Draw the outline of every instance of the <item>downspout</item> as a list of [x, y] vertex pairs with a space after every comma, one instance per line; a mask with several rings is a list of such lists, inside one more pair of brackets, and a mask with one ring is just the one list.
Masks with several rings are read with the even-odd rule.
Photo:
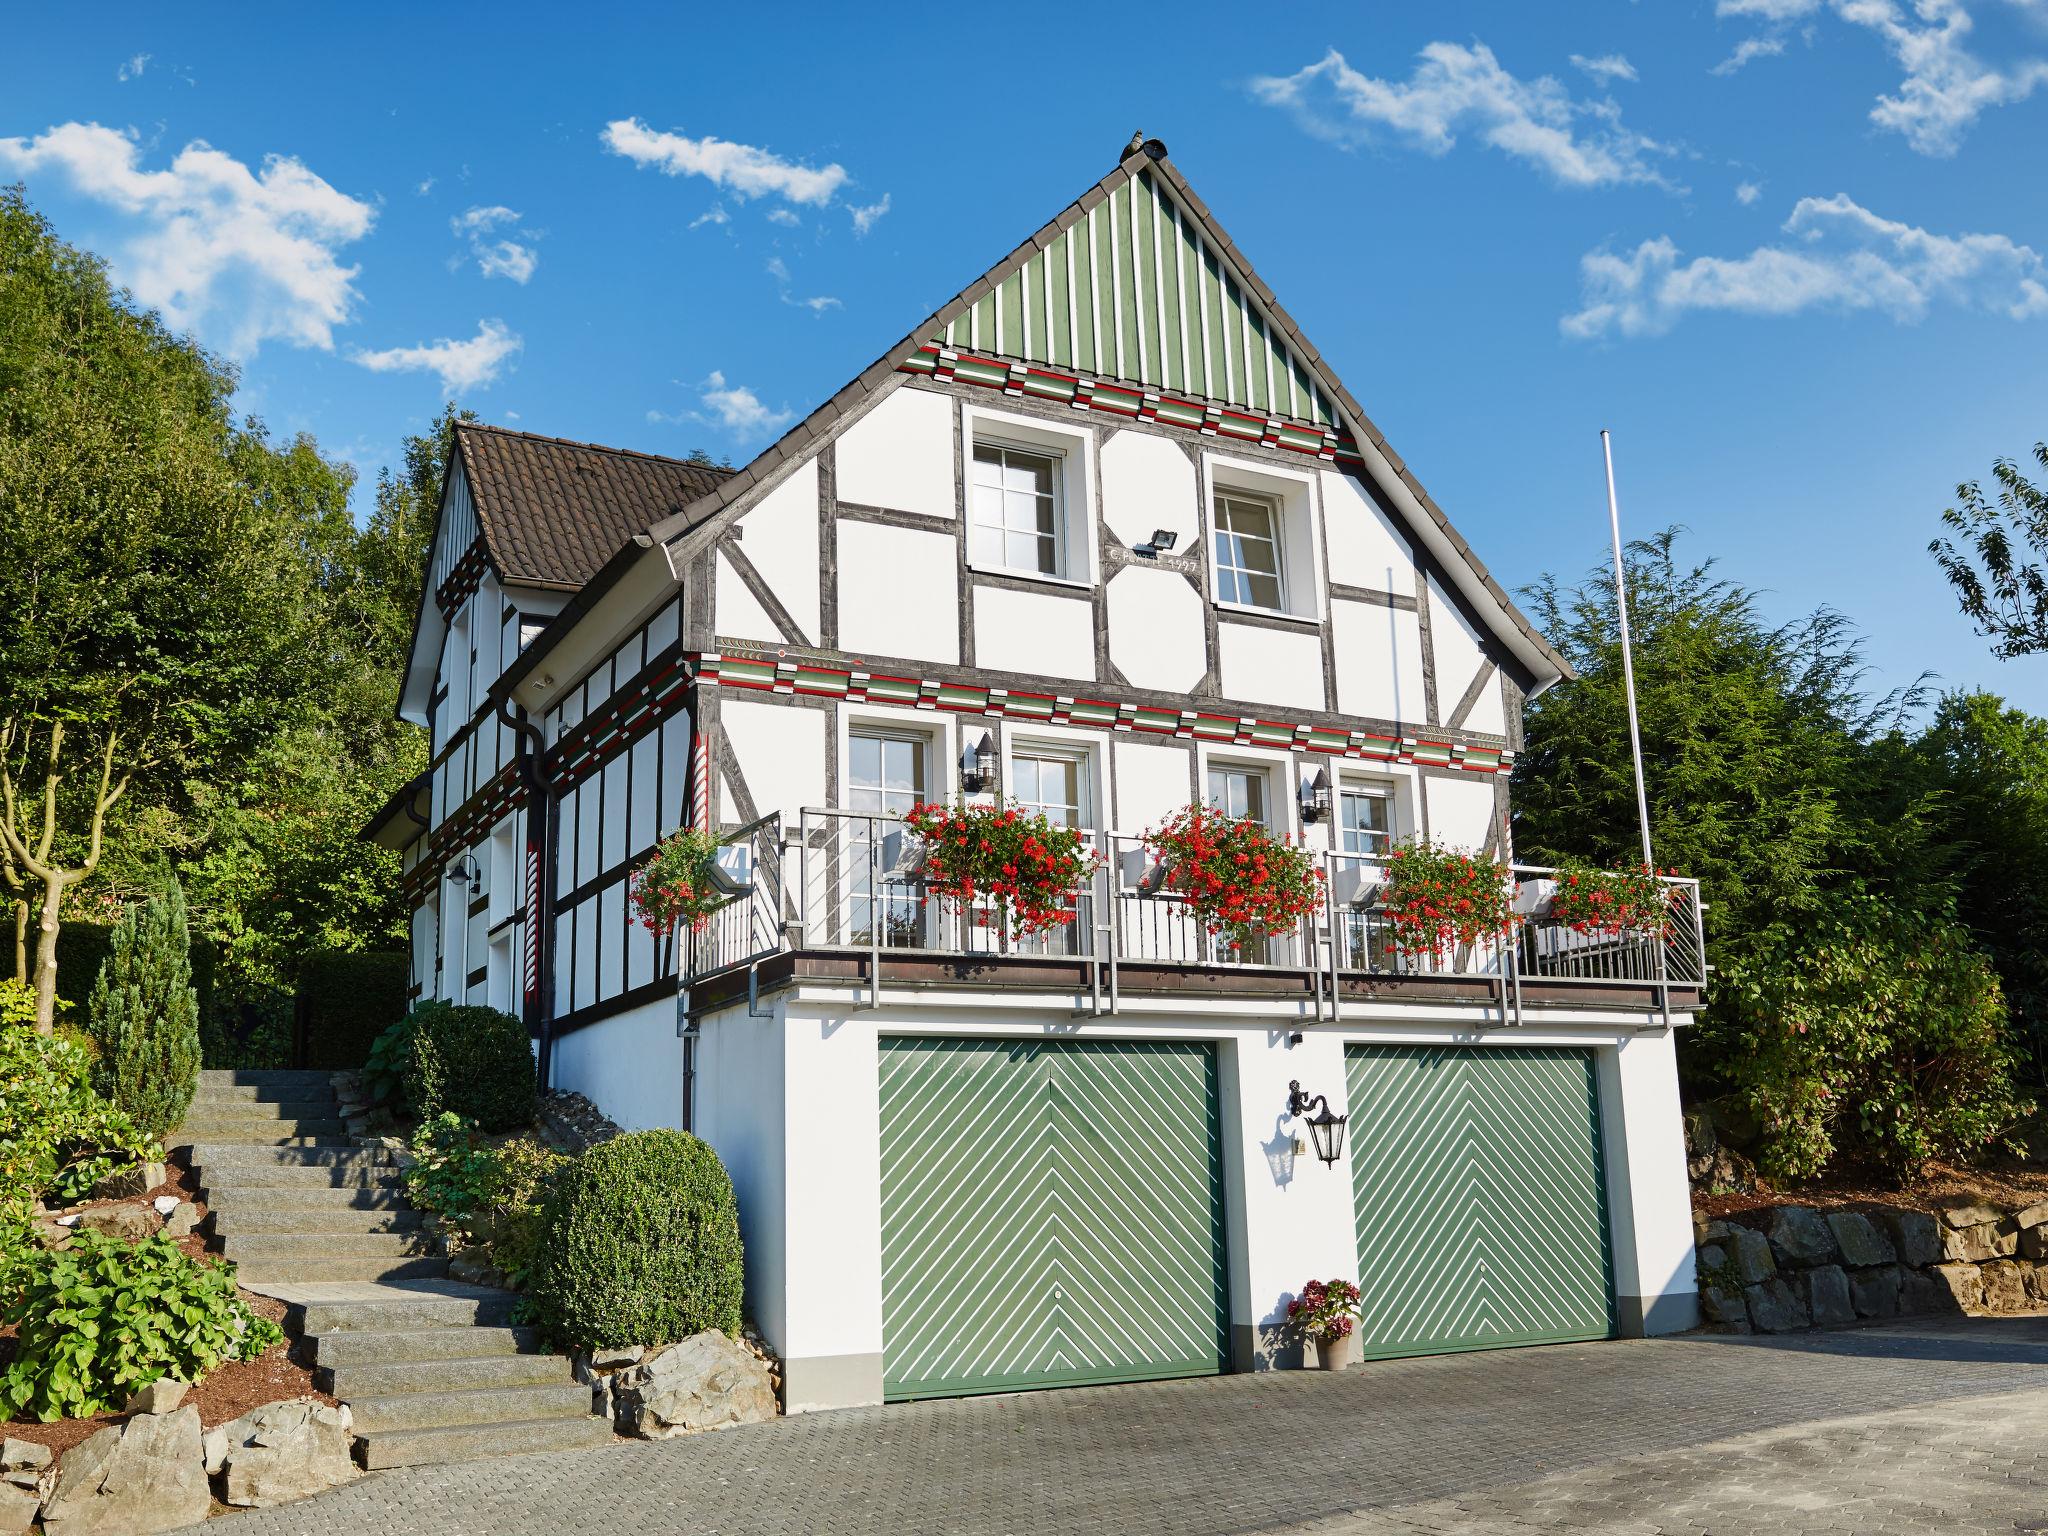
[[552, 794], [544, 768], [546, 745], [544, 733], [526, 717], [524, 710], [501, 698], [495, 707], [498, 718], [515, 731], [519, 742], [517, 761], [527, 800], [527, 868], [538, 871], [533, 881], [527, 923], [528, 944], [533, 945], [535, 985], [525, 999], [524, 1022], [537, 1043], [537, 1077], [543, 1092], [551, 1086], [555, 939], [554, 928], [555, 882], [559, 827]]
[[[675, 941], [678, 993], [678, 1035], [681, 1042], [680, 1127], [685, 1133], [695, 1134], [696, 1067], [699, 1027], [690, 1005], [690, 996], [684, 970], [684, 955], [689, 936], [679, 923]], [[685, 780], [687, 803], [686, 822], [693, 820], [699, 786], [696, 781], [700, 759], [697, 737], [701, 722], [698, 673], [686, 663], [689, 680], [685, 706], [689, 723], [690, 771]]]

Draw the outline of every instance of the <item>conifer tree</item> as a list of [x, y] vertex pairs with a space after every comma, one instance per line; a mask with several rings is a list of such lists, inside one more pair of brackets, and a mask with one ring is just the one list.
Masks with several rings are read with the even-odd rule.
[[94, 1076], [96, 1090], [124, 1110], [145, 1133], [160, 1138], [180, 1124], [194, 1094], [200, 1062], [197, 997], [192, 982], [187, 911], [181, 886], [172, 879], [162, 894], [142, 905], [129, 907], [115, 927], [110, 956], [105, 960], [89, 999], [89, 1029], [101, 1049]]

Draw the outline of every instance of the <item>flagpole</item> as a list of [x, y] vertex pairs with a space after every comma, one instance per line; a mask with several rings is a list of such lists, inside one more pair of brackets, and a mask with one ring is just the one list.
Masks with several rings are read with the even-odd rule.
[[1600, 431], [1605, 462], [1619, 624], [1631, 749], [1645, 869], [1654, 869], [1649, 816], [1633, 667], [1628, 603], [1610, 434], [1606, 428]]

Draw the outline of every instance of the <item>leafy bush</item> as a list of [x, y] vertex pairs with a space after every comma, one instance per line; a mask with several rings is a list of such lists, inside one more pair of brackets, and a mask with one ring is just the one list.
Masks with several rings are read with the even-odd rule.
[[33, 1025], [35, 1014], [35, 995], [32, 987], [14, 978], [0, 979], [0, 1029]]
[[194, 1094], [200, 1063], [197, 996], [191, 984], [190, 938], [182, 889], [173, 881], [162, 895], [125, 912], [115, 928], [112, 951], [101, 970], [89, 1002], [89, 1027], [102, 1052], [92, 1072], [95, 1090], [115, 1103], [148, 1134], [160, 1137], [180, 1124]]
[[77, 1234], [65, 1249], [34, 1254], [23, 1263], [1, 1320], [17, 1328], [17, 1355], [0, 1380], [0, 1417], [79, 1418], [121, 1407], [130, 1393], [166, 1375], [195, 1384], [224, 1361], [253, 1359], [284, 1337], [277, 1325], [252, 1313], [237, 1295], [232, 1264], [195, 1261], [161, 1234], [134, 1243], [89, 1232]]
[[495, 1146], [483, 1137], [476, 1124], [445, 1112], [422, 1125], [411, 1145], [414, 1161], [404, 1175], [413, 1204], [436, 1213], [451, 1230], [458, 1247], [481, 1247], [515, 1285], [525, 1284], [536, 1264], [544, 1241], [543, 1203], [549, 1181], [567, 1160], [535, 1140], [521, 1137]]
[[412, 1059], [413, 1043], [421, 1014], [426, 1010], [446, 1008], [446, 1003], [431, 1001], [416, 1005], [412, 1011], [386, 1027], [372, 1040], [362, 1072], [363, 1085], [373, 1105], [402, 1104], [405, 1075]]
[[403, 952], [355, 952], [324, 951], [308, 955], [300, 965], [298, 989], [308, 1067], [332, 1070], [362, 1068], [378, 1033], [406, 1012], [411, 957]]
[[90, 1059], [86, 1051], [62, 1031], [45, 1036], [24, 1025], [0, 1029], [0, 1192], [47, 1198], [64, 1205], [85, 1197], [105, 1174], [160, 1154], [159, 1146], [119, 1110], [93, 1092], [89, 1084]]
[[1953, 925], [1856, 896], [1820, 923], [1776, 927], [1716, 978], [1710, 1015], [1725, 1073], [1760, 1123], [1759, 1161], [1767, 1173], [1794, 1178], [1816, 1177], [1846, 1139], [1904, 1179], [1932, 1160], [1979, 1154], [2033, 1110], [2015, 1088], [1999, 983], [1988, 962]]
[[201, 997], [201, 1058], [208, 1067], [226, 1069], [272, 1069], [292, 1067], [295, 1063], [296, 1031], [294, 995], [259, 978], [239, 973], [225, 975], [210, 991], [198, 980], [198, 964], [208, 951], [200, 945], [194, 945], [195, 989]]
[[537, 1110], [536, 1068], [524, 1025], [512, 1015], [482, 1006], [442, 1005], [417, 1009], [402, 1087], [407, 1106], [422, 1122], [446, 1111], [474, 1120], [486, 1131], [502, 1131], [531, 1125]]
[[741, 1323], [743, 1256], [736, 1202], [729, 1178], [712, 1148], [690, 1134], [656, 1129], [623, 1135], [591, 1147], [561, 1170], [546, 1201], [546, 1246], [532, 1282], [534, 1310], [551, 1337], [564, 1347], [580, 1349], [672, 1342], [713, 1327], [736, 1337]]

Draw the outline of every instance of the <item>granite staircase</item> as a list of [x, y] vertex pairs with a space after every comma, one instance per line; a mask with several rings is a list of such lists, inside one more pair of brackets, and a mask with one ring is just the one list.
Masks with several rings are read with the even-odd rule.
[[435, 1254], [423, 1215], [409, 1206], [392, 1152], [349, 1139], [326, 1072], [206, 1070], [175, 1144], [185, 1145], [207, 1209], [207, 1229], [238, 1268], [242, 1288], [277, 1298], [289, 1308], [316, 1370], [316, 1384], [351, 1407], [359, 1461], [371, 1469], [601, 1444], [612, 1438], [610, 1422], [591, 1415], [592, 1391], [575, 1381], [567, 1358], [543, 1352], [533, 1330], [513, 1325], [514, 1293], [448, 1279], [448, 1259]]

